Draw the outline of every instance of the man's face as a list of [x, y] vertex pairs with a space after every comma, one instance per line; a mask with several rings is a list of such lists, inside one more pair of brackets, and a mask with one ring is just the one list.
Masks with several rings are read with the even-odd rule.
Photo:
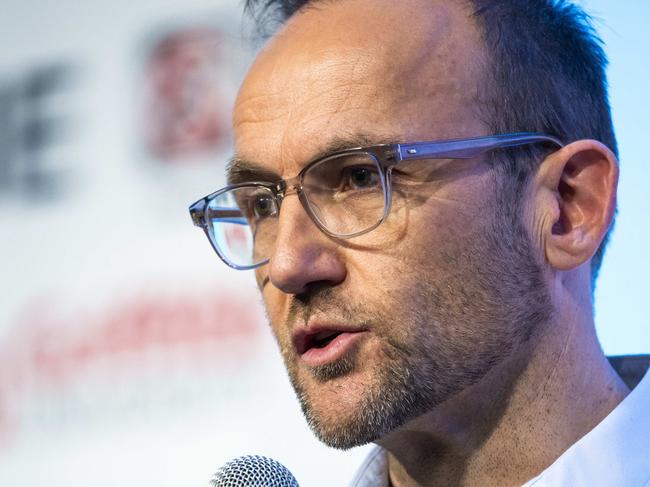
[[[326, 237], [308, 217], [295, 194], [286, 197], [281, 207], [277, 245], [269, 263], [256, 272], [270, 321], [288, 371], [310, 425], [323, 441], [341, 449], [373, 441], [443, 402], [478, 381], [526, 341], [536, 323], [545, 319], [548, 300], [522, 224], [500, 200], [498, 180], [485, 160], [466, 161], [421, 161], [396, 168], [393, 174], [393, 205], [389, 219], [374, 231], [348, 241]], [[343, 0], [321, 4], [294, 17], [258, 57], [241, 90], [234, 113], [236, 155], [286, 179], [294, 176], [323, 149], [342, 139], [360, 143], [409, 142], [485, 135], [487, 130], [480, 120], [477, 98], [486, 63], [479, 31], [457, 2], [422, 0]]]

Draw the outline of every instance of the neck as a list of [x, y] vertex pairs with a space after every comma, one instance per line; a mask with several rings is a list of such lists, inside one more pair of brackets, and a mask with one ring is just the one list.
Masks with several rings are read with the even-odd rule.
[[377, 442], [388, 451], [390, 480], [394, 487], [426, 486], [519, 486], [537, 475], [556, 460], [564, 451], [593, 428], [622, 401], [629, 391], [609, 364], [598, 343], [591, 318], [581, 320], [576, 312], [567, 313], [550, 323], [539, 337], [530, 340], [534, 343], [494, 368], [478, 383]]

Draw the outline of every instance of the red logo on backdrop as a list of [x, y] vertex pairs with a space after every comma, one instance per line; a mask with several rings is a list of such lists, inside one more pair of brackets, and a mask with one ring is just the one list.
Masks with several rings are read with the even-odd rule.
[[0, 340], [0, 450], [11, 442], [22, 422], [28, 421], [19, 408], [33, 398], [66, 397], [70, 390], [83, 383], [102, 384], [91, 372], [101, 365], [109, 376], [121, 380], [121, 369], [130, 377], [136, 370], [147, 370], [152, 377], [166, 373], [175, 366], [200, 372], [213, 363], [223, 365], [230, 364], [239, 367], [256, 354], [255, 344], [260, 335], [260, 317], [251, 303], [251, 297], [238, 292], [203, 291], [176, 293], [159, 291], [131, 297], [111, 304], [104, 309], [58, 312], [55, 301], [36, 301], [29, 304], [15, 326]]
[[155, 156], [165, 159], [211, 150], [229, 141], [230, 113], [236, 87], [236, 81], [232, 73], [234, 68], [231, 60], [227, 59], [233, 52], [233, 48], [217, 30], [196, 28], [173, 33], [159, 40], [150, 52], [146, 65], [147, 103], [144, 124], [148, 148]]

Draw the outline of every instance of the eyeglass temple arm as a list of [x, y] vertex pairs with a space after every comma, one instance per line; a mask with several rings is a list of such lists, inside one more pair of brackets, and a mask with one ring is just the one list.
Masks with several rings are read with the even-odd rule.
[[556, 145], [559, 149], [565, 145], [558, 139], [548, 135], [533, 133], [521, 133], [481, 137], [470, 139], [435, 142], [426, 142], [411, 144], [398, 144], [398, 150], [401, 160], [408, 160], [432, 158], [469, 159], [489, 150], [508, 147], [514, 147], [534, 143], [547, 142]]

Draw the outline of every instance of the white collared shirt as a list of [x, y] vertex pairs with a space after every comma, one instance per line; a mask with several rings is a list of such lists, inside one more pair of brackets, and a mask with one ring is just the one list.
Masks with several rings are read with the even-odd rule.
[[[567, 450], [549, 467], [536, 477], [526, 483], [521, 487], [650, 487], [650, 371], [621, 403], [593, 429]], [[350, 487], [388, 487], [388, 465], [386, 452], [378, 447], [373, 449], [358, 472]]]

